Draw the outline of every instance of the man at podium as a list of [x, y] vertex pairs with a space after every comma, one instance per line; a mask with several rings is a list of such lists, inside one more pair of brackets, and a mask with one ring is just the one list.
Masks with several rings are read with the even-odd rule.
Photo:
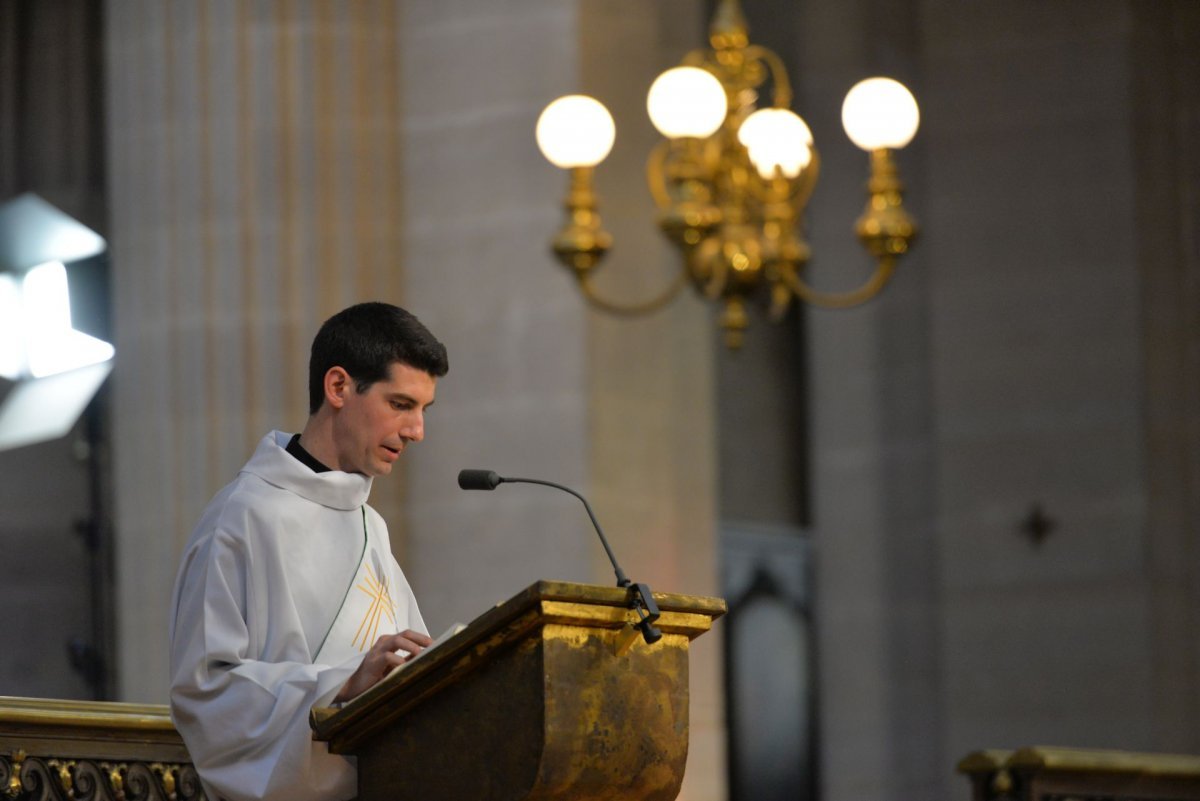
[[431, 642], [409, 585], [392, 556], [385, 522], [366, 502], [374, 478], [387, 475], [406, 447], [423, 439], [424, 412], [433, 403], [437, 379], [449, 371], [445, 347], [409, 312], [385, 303], [365, 303], [347, 308], [324, 323], [313, 342], [309, 370], [310, 416], [300, 434], [268, 433], [233, 481], [213, 498], [187, 543], [176, 583], [170, 629], [172, 718], [183, 737], [210, 798], [332, 801], [352, 798], [357, 791], [355, 764], [312, 740], [308, 717], [311, 707], [344, 702], [360, 694]]

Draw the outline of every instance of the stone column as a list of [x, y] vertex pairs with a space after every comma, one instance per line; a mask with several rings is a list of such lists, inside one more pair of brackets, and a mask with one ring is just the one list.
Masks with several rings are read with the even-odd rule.
[[[927, 241], [934, 287], [929, 315], [933, 358], [942, 642], [943, 764], [991, 743], [1065, 742], [1080, 746], [1152, 751], [1154, 684], [1147, 523], [1144, 313], [1139, 304], [1137, 177], [1141, 169], [1133, 142], [1132, 4], [1106, 3], [1091, 5], [1084, 27], [1066, 8], [1012, 6], [979, 20], [965, 20], [952, 2], [923, 2], [922, 19], [935, 32], [922, 56], [929, 94]], [[1048, 537], [1038, 540], [1036, 508], [1056, 523]], [[946, 776], [944, 798], [962, 790], [961, 778]], [[992, 69], [998, 58], [1021, 68], [1007, 73]]]
[[1200, 38], [1200, 7], [1182, 0], [1130, 7], [1132, 59], [1131, 123], [1133, 132], [1137, 260], [1140, 282], [1142, 353], [1144, 366], [1146, 519], [1153, 685], [1152, 748], [1185, 753], [1200, 750], [1200, 732], [1193, 723], [1200, 714], [1200, 516], [1200, 304], [1200, 197], [1194, 189], [1200, 185], [1200, 162], [1193, 144], [1200, 139], [1200, 99], [1192, 88], [1200, 78], [1200, 61], [1195, 47]]
[[[806, 309], [811, 450], [812, 538], [814, 544], [822, 797], [830, 800], [937, 798], [945, 765], [939, 747], [943, 714], [938, 693], [938, 570], [934, 516], [935, 475], [931, 449], [933, 419], [929, 333], [930, 249], [925, 238], [899, 264], [897, 273], [882, 295], [864, 306], [846, 310]], [[834, 7], [818, 2], [802, 3], [794, 43], [798, 109], [809, 123], [821, 156], [821, 177], [807, 214], [814, 259], [807, 268], [812, 284], [831, 291], [851, 289], [867, 277], [875, 264], [854, 237], [853, 222], [863, 209], [869, 158], [846, 137], [839, 114], [845, 93], [858, 81], [872, 75], [891, 75], [910, 86], [921, 103], [926, 100], [917, 70], [914, 3], [855, 0]], [[928, 195], [922, 191], [922, 159], [930, 125], [925, 125], [912, 145], [897, 155], [909, 209], [925, 225], [929, 211]]]
[[[124, 699], [162, 702], [166, 697], [165, 639], [170, 593], [180, 549], [204, 504], [239, 468], [262, 435], [271, 428], [298, 430], [306, 416], [307, 347], [320, 321], [347, 304], [366, 299], [398, 300], [402, 278], [397, 268], [401, 226], [398, 57], [395, 42], [399, 16], [395, 2], [340, 3], [293, 0], [267, 4], [202, 0], [192, 3], [121, 0], [106, 4], [111, 243], [117, 360], [114, 403], [120, 692]], [[379, 481], [372, 502], [393, 518], [397, 481]]]
[[[405, 482], [378, 482], [372, 501], [384, 512], [432, 629], [470, 618], [540, 577], [610, 583], [610, 569], [576, 500], [540, 487], [505, 487], [493, 495], [463, 495], [455, 485], [456, 470], [469, 465], [562, 481], [589, 493], [629, 574], [662, 590], [714, 594], [711, 344], [716, 339], [701, 305], [689, 299], [658, 317], [628, 325], [590, 314], [547, 250], [566, 180], [537, 154], [532, 131], [541, 106], [559, 94], [580, 90], [600, 92], [622, 119], [617, 149], [598, 184], [619, 249], [613, 257], [614, 287], [643, 270], [651, 284], [667, 275], [673, 254], [658, 238], [640, 168], [652, 138], [638, 106], [654, 74], [699, 40], [700, 4], [526, 2], [513, 4], [294, 2], [272, 4], [116, 2], [109, 9], [113, 256], [116, 279], [118, 485], [124, 697], [163, 700], [165, 611], [180, 546], [204, 503], [232, 475], [265, 429], [302, 424], [306, 347], [319, 321], [343, 305], [369, 297], [404, 300], [449, 345], [452, 367], [427, 422], [427, 443], [405, 455]], [[717, 634], [710, 634], [693, 651], [691, 759], [684, 798], [717, 799], [724, 792]], [[401, 483], [408, 488], [403, 510], [382, 492]], [[696, 20], [695, 37], [684, 37], [680, 19]]]
[[[657, 316], [630, 322], [591, 313], [549, 252], [548, 241], [560, 224], [567, 177], [540, 158], [532, 133], [541, 108], [554, 97], [575, 92], [593, 93], [611, 108], [618, 125], [616, 148], [596, 175], [604, 217], [617, 242], [600, 282], [606, 293], [633, 299], [669, 281], [675, 255], [659, 235], [641, 169], [656, 136], [645, 117], [644, 95], [656, 73], [702, 42], [702, 3], [533, 0], [510, 5], [415, 3], [407, 7], [402, 37], [406, 164], [412, 165], [405, 196], [407, 296], [438, 332], [445, 331], [453, 364], [429, 423], [429, 445], [411, 454], [408, 569], [432, 628], [470, 617], [541, 577], [611, 584], [613, 573], [577, 500], [547, 488], [516, 485], [464, 496], [454, 478], [461, 467], [488, 467], [504, 474], [546, 478], [571, 485], [588, 495], [627, 573], [661, 590], [715, 595], [712, 345], [718, 340], [702, 304], [689, 297]], [[724, 750], [717, 631], [697, 641], [691, 660], [691, 749], [682, 798], [697, 801], [724, 797]]]

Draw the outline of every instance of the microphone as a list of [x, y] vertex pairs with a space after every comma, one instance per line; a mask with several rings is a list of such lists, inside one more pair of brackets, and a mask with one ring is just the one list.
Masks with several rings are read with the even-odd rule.
[[465, 490], [493, 490], [504, 480], [493, 471], [474, 469], [462, 469], [458, 477], [458, 485]]
[[545, 480], [513, 477], [502, 477], [493, 471], [480, 469], [464, 469], [459, 472], [458, 483], [462, 490], [493, 490], [502, 483], [524, 483], [548, 486], [569, 493], [581, 501], [601, 541], [603, 547], [614, 569], [618, 587], [633, 589], [632, 608], [637, 611], [640, 621], [636, 626], [642, 633], [647, 644], [652, 644], [662, 637], [661, 631], [652, 624], [660, 617], [660, 612], [647, 584], [631, 582], [619, 565], [590, 505], [584, 496], [569, 487]]

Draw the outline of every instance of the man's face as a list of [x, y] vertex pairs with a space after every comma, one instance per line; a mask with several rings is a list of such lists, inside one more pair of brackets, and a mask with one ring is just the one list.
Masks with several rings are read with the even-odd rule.
[[434, 402], [436, 379], [425, 371], [397, 362], [391, 365], [387, 378], [373, 384], [360, 394], [351, 382], [344, 395], [344, 401], [334, 422], [338, 469], [374, 477], [390, 474], [393, 464], [408, 444], [421, 441], [424, 435], [423, 419], [425, 410]]

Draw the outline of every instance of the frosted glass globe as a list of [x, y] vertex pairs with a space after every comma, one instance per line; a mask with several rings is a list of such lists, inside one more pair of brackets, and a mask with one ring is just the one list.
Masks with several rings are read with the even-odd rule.
[[719, 129], [727, 113], [727, 100], [725, 91], [718, 79], [706, 70], [694, 67], [676, 67], [663, 72], [652, 84], [647, 97], [647, 109], [652, 122], [662, 135], [669, 138], [689, 137], [706, 138]]
[[747, 148], [750, 158], [762, 177], [767, 178], [774, 176], [776, 167], [780, 167], [786, 176], [794, 178], [811, 162], [813, 137], [804, 120], [789, 109], [767, 108], [755, 111], [743, 122], [738, 131], [739, 141]]
[[843, 125], [849, 138], [859, 147], [868, 151], [884, 148], [899, 149], [907, 145], [916, 133], [919, 123], [919, 110], [913, 95], [903, 84], [889, 78], [873, 77], [856, 84], [847, 94], [842, 107]]
[[536, 128], [536, 139], [541, 152], [552, 163], [560, 168], [591, 167], [602, 161], [609, 153], [615, 140], [615, 126], [611, 114], [599, 101], [585, 95], [571, 95], [557, 98], [545, 108], [539, 117]]

